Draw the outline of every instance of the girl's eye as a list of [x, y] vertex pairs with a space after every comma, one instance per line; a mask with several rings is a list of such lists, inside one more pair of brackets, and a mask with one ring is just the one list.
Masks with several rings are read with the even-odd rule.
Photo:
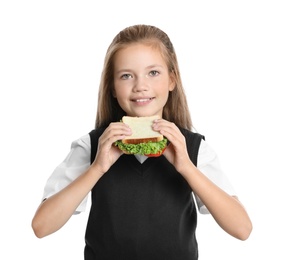
[[121, 79], [125, 79], [124, 80], [128, 79], [132, 77], [131, 74], [123, 74], [121, 77]]
[[158, 71], [154, 70], [148, 73], [150, 74], [148, 75], [152, 76], [156, 76], [160, 73]]

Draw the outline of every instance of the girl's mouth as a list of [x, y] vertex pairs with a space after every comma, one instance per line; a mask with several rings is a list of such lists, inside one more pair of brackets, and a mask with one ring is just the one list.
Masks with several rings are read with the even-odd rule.
[[132, 101], [135, 105], [140, 106], [144, 106], [150, 104], [154, 98], [154, 97], [150, 98], [144, 98], [132, 99]]
[[142, 98], [140, 99], [134, 99], [131, 101], [138, 103], [145, 103], [150, 101], [155, 98]]

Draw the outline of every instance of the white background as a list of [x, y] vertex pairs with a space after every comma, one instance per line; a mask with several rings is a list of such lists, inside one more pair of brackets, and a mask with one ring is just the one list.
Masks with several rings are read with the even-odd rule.
[[87, 133], [93, 128], [96, 111], [98, 85], [105, 52], [112, 39], [119, 31], [127, 26], [139, 23], [153, 24], [167, 32], [175, 46], [195, 128], [199, 132], [205, 135], [206, 139], [217, 152], [224, 170], [235, 187], [253, 222], [254, 229], [249, 239], [243, 242], [235, 239], [220, 229], [210, 215], [199, 215], [197, 234], [201, 260], [216, 259], [226, 260], [287, 259], [286, 246], [286, 182], [287, 140], [286, 136], [287, 38], [287, 9], [284, 1], [273, 0], [267, 1], [244, 0], [238, 1], [107, 1], [6, 1], [0, 2], [0, 62], [1, 164], [0, 199], [1, 211], [0, 234], [1, 242], [0, 259], [83, 259], [84, 235], [88, 211], [72, 218], [61, 230], [43, 239], [36, 239], [31, 228], [31, 220], [41, 199], [45, 182], [53, 170], [65, 157], [73, 140]]

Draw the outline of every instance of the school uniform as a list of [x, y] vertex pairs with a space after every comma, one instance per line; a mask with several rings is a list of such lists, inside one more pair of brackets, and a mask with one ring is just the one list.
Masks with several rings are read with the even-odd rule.
[[[195, 234], [197, 223], [197, 207], [202, 214], [209, 213], [185, 180], [167, 160], [164, 156], [148, 158], [144, 156], [122, 155], [110, 168], [96, 184], [91, 192], [91, 208], [85, 236], [85, 260], [100, 259], [151, 260], [156, 259], [181, 260], [198, 260], [197, 240]], [[97, 142], [104, 129], [96, 129], [72, 143], [71, 150], [67, 157], [55, 170], [47, 182], [43, 198], [47, 198], [67, 185], [87, 169], [94, 159], [97, 151]], [[236, 195], [228, 180], [221, 170], [216, 154], [204, 140], [202, 136], [187, 130], [181, 129], [186, 139], [188, 153], [192, 161], [199, 169], [204, 174], [220, 187], [231, 195]], [[87, 197], [77, 209], [76, 213], [84, 211]]]

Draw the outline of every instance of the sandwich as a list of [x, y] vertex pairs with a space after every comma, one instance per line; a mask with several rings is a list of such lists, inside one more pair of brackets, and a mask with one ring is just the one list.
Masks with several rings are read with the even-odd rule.
[[152, 129], [153, 120], [161, 118], [159, 116], [141, 117], [136, 117], [124, 116], [121, 121], [126, 124], [130, 127], [132, 131], [132, 135], [128, 136], [121, 140], [116, 141], [115, 145], [126, 154], [135, 154], [144, 155], [150, 157], [157, 157], [161, 155], [166, 148], [167, 144], [167, 139], [163, 135], [157, 132]]

